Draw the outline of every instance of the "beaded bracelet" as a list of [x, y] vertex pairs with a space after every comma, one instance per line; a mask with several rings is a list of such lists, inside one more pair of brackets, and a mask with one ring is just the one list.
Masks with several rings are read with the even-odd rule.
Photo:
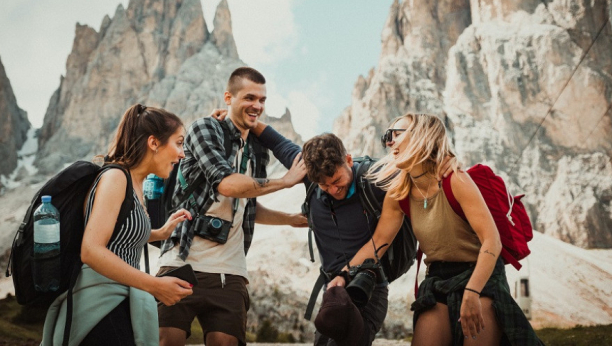
[[464, 290], [470, 291], [475, 293], [479, 295], [480, 297], [481, 293], [481, 292], [475, 290], [467, 287], [465, 287]]

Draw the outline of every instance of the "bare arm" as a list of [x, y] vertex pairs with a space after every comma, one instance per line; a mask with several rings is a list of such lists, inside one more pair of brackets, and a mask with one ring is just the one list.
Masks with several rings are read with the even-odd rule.
[[285, 188], [291, 187], [296, 184], [302, 182], [306, 173], [306, 168], [300, 154], [293, 159], [293, 164], [286, 174], [280, 179], [253, 178], [242, 174], [235, 173], [225, 177], [220, 183], [218, 187], [218, 192], [226, 197], [241, 198], [252, 198], [268, 194], [279, 190]]
[[184, 209], [180, 209], [171, 215], [166, 222], [161, 228], [152, 230], [148, 242], [151, 242], [160, 240], [164, 240], [168, 239], [178, 224], [183, 221], [192, 219], [191, 213]]
[[[378, 248], [385, 244], [389, 244], [378, 251], [378, 256], [382, 257], [387, 250], [400, 229], [402, 225], [404, 215], [398, 201], [385, 195], [382, 212], [372, 239]], [[363, 263], [364, 259], [374, 258], [374, 248], [371, 241], [367, 241], [350, 261], [350, 265], [357, 265]], [[340, 275], [329, 283], [327, 287], [338, 286], [345, 286], [346, 282]], [[346, 266], [341, 270], [349, 270]]]
[[[497, 228], [486, 204], [477, 187], [467, 173], [459, 172], [451, 177], [451, 187], [456, 198], [463, 210], [469, 223], [482, 243], [475, 268], [465, 288], [481, 292], [493, 271], [502, 247]], [[469, 290], [465, 290], [461, 306], [461, 325], [465, 335], [469, 337], [477, 335], [484, 326], [484, 320], [482, 316], [482, 309], [478, 294]]]
[[188, 295], [192, 294], [191, 285], [185, 281], [175, 278], [158, 278], [147, 274], [131, 266], [125, 262], [106, 247], [112, 235], [120, 208], [125, 196], [127, 184], [126, 176], [120, 170], [112, 169], [103, 174], [97, 188], [92, 211], [84, 232], [81, 250], [81, 260], [97, 272], [119, 283], [143, 290], [151, 294], [167, 305], [171, 305]]
[[485, 285], [493, 271], [497, 260], [501, 252], [501, 243], [496, 225], [484, 200], [477, 187], [467, 173], [459, 172], [451, 177], [451, 187], [456, 198], [463, 210], [469, 223], [474, 230], [482, 245], [474, 272], [466, 286], [480, 292]]
[[275, 210], [269, 209], [257, 202], [257, 206], [256, 213], [255, 222], [259, 224], [274, 225], [289, 225], [293, 227], [307, 227], [308, 225], [307, 218], [300, 213], [290, 214], [283, 212]]

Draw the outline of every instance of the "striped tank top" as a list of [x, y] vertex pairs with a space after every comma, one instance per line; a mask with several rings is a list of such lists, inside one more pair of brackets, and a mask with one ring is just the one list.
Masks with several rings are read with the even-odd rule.
[[[134, 205], [129, 215], [117, 233], [112, 235], [107, 246], [108, 249], [134, 268], [140, 269], [140, 260], [142, 251], [150, 236], [151, 232], [151, 226], [149, 217], [139, 200], [134, 190], [132, 190], [134, 202]], [[87, 201], [85, 215], [85, 225], [87, 225], [94, 203], [94, 198], [97, 186], [103, 173], [96, 178]]]

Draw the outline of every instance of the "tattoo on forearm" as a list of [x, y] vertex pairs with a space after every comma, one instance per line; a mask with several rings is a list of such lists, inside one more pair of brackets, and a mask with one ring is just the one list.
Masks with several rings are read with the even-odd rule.
[[484, 250], [483, 253], [488, 254], [494, 257], [495, 259], [496, 255], [492, 253], [487, 250]]
[[269, 182], [269, 179], [267, 179], [255, 178], [254, 181], [255, 179], [254, 185], [255, 189], [259, 188], [263, 188], [267, 186]]

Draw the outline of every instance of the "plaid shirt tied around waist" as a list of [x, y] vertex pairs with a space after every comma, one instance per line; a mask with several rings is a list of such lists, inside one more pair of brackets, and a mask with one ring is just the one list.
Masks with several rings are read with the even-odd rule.
[[[229, 118], [225, 119], [230, 130], [230, 137], [233, 142], [231, 155], [226, 159], [225, 146], [225, 137], [219, 121], [211, 117], [205, 117], [197, 120], [188, 128], [184, 143], [185, 158], [181, 160], [180, 169], [188, 184], [195, 181], [200, 175], [205, 175], [205, 180], [203, 184], [195, 189], [193, 193], [198, 210], [193, 210], [188, 201], [183, 202], [182, 207], [190, 211], [194, 216], [197, 214], [204, 215], [211, 205], [218, 200], [218, 187], [222, 179], [238, 171], [236, 163], [236, 156], [244, 142], [241, 138], [240, 132]], [[177, 245], [179, 246], [179, 256], [183, 261], [187, 258], [194, 236], [192, 221], [186, 220], [178, 225], [170, 237], [162, 243], [160, 256]], [[244, 232], [244, 250], [246, 255], [251, 244], [254, 231], [256, 204], [256, 198], [249, 198], [246, 203], [242, 227]], [[266, 168], [269, 161], [269, 156], [267, 152], [259, 162], [254, 158], [252, 144], [253, 140], [249, 139], [249, 149], [251, 173], [254, 178], [267, 178]], [[175, 206], [185, 197], [178, 181], [173, 196], [173, 205]], [[258, 162], [261, 167], [257, 166]]]
[[[411, 309], [414, 313], [413, 324], [413, 329], [420, 314], [435, 306], [437, 302], [436, 295], [446, 296], [453, 340], [452, 346], [461, 346], [464, 342], [464, 336], [460, 323], [458, 322], [464, 290], [474, 270], [474, 265], [465, 266], [461, 263], [434, 262], [429, 265], [429, 271], [424, 281], [420, 284], [416, 301], [412, 304]], [[542, 341], [537, 337], [531, 325], [520, 308], [511, 295], [506, 276], [503, 262], [500, 257], [497, 262], [494, 271], [481, 292], [481, 296], [491, 298], [497, 321], [503, 334], [502, 336], [501, 345], [525, 346], [532, 345], [545, 345]]]

